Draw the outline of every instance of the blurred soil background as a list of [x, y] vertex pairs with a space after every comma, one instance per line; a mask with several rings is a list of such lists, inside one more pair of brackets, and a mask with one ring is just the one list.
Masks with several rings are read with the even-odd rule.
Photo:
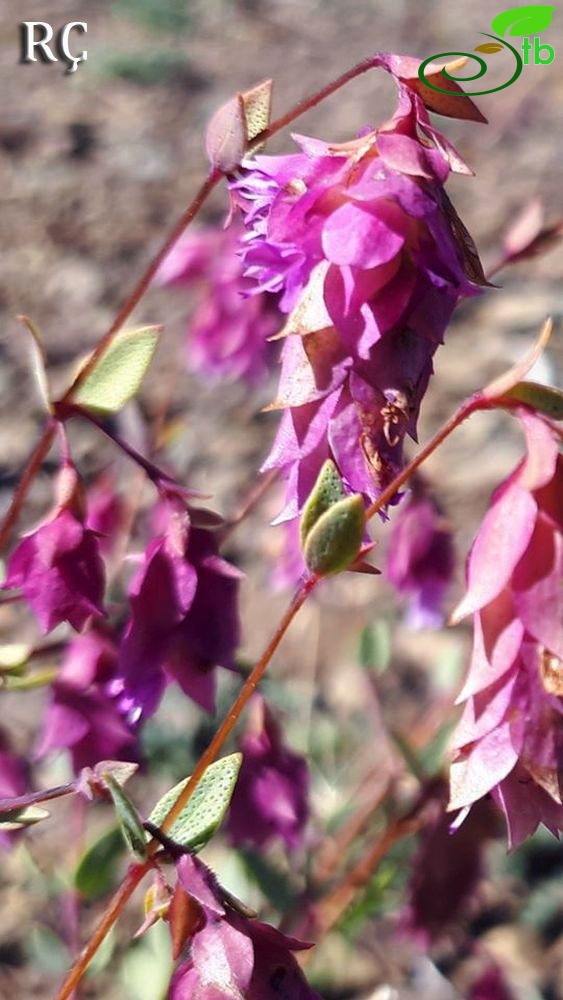
[[[205, 174], [202, 133], [212, 112], [234, 92], [272, 75], [275, 115], [379, 47], [424, 57], [443, 50], [472, 50], [500, 8], [490, 2], [397, 0], [23, 0], [17, 5], [6, 0], [0, 7], [0, 223], [2, 266], [0, 270], [0, 505], [4, 509], [42, 424], [23, 331], [14, 316], [27, 313], [43, 330], [52, 385], [61, 389], [79, 357], [98, 339]], [[355, 786], [375, 797], [389, 750], [381, 734], [380, 714], [401, 732], [432, 730], [432, 707], [453, 700], [468, 657], [468, 630], [412, 635], [401, 626], [393, 595], [381, 579], [348, 577], [327, 586], [300, 617], [273, 666], [279, 703], [288, 710], [290, 739], [315, 758], [315, 810], [319, 829], [344, 807]], [[140, 398], [121, 418], [121, 430], [142, 448], [151, 420], [165, 409], [170, 420], [167, 457], [188, 485], [211, 495], [220, 513], [232, 514], [254, 480], [274, 434], [277, 416], [259, 412], [274, 394], [275, 375], [252, 396], [242, 384], [210, 386], [184, 372], [185, 292], [152, 289], [136, 312], [136, 321], [165, 323], [157, 360]], [[490, 124], [436, 120], [477, 174], [451, 180], [448, 191], [488, 265], [499, 256], [502, 233], [530, 198], [541, 196], [549, 223], [563, 217], [561, 166], [563, 158], [563, 15], [558, 11], [546, 37], [557, 53], [552, 66], [527, 66], [515, 85], [478, 101]], [[562, 246], [500, 274], [495, 288], [460, 307], [436, 360], [436, 373], [424, 405], [419, 433], [423, 442], [465, 396], [527, 352], [547, 314], [555, 318], [555, 334], [536, 376], [557, 383], [563, 360], [562, 299]], [[563, 851], [542, 834], [513, 860], [506, 860], [503, 837], [491, 849], [491, 869], [465, 926], [465, 934], [502, 964], [517, 1000], [563, 997]], [[45, 827], [29, 835], [29, 851], [3, 855], [0, 879], [0, 999], [51, 996], [63, 962], [49, 935], [56, 925], [56, 896], [64, 882], [60, 859], [69, 842], [69, 812], [61, 804]], [[330, 1000], [448, 1000], [465, 994], [475, 960], [453, 937], [431, 954], [419, 954], [409, 942], [396, 943], [385, 914], [379, 911], [356, 938], [334, 935], [312, 964], [321, 993]], [[461, 589], [463, 557], [493, 487], [517, 463], [523, 444], [506, 415], [482, 415], [462, 427], [427, 467], [457, 533], [461, 565], [451, 607]], [[274, 492], [230, 540], [229, 554], [243, 569], [244, 657], [253, 660], [272, 630], [288, 597], [267, 587], [282, 536], [267, 524], [278, 508]], [[394, 89], [381, 73], [364, 76], [296, 123], [296, 131], [340, 141], [389, 117]], [[63, 64], [18, 65], [18, 24], [25, 20], [87, 21], [89, 34], [73, 38], [74, 49], [88, 48], [88, 61], [66, 76]], [[167, 745], [160, 729], [153, 734], [153, 753], [174, 760], [174, 777], [187, 773], [182, 738], [209, 733], [179, 693], [165, 703], [170, 736]], [[145, 951], [136, 972], [101, 972], [79, 995], [117, 1000], [144, 996], [140, 983], [157, 960]], [[45, 703], [39, 695], [5, 697], [1, 715], [21, 749], [32, 744]], [[116, 456], [98, 436], [81, 427], [72, 432], [74, 454], [86, 476], [93, 476]], [[359, 663], [359, 635], [366, 626], [372, 627], [389, 668], [372, 677]], [[49, 460], [32, 493], [22, 523], [31, 525], [49, 506], [55, 460]], [[0, 608], [0, 626], [9, 641], [32, 633], [28, 617]], [[221, 219], [226, 199], [221, 191], [202, 218]], [[292, 150], [286, 133], [272, 142], [269, 152]], [[240, 871], [229, 873], [241, 896], [246, 892]], [[120, 463], [120, 471], [132, 489], [131, 473]], [[138, 926], [140, 909], [124, 926]]]

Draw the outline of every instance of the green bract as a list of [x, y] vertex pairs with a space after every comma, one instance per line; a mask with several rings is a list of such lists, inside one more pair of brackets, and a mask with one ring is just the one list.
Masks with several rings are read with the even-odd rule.
[[363, 497], [359, 494], [354, 494], [334, 504], [318, 518], [306, 537], [303, 553], [307, 565], [310, 571], [318, 576], [323, 576], [337, 573], [346, 569], [354, 562], [360, 550], [365, 529], [365, 513]]

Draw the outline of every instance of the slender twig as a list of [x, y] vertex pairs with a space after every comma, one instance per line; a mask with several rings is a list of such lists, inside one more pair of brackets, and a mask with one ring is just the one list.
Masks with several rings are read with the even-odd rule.
[[220, 545], [224, 543], [238, 525], [247, 518], [260, 502], [273, 484], [279, 477], [280, 469], [273, 469], [264, 474], [256, 486], [252, 489], [239, 508], [226, 522], [219, 532]]
[[48, 789], [24, 794], [16, 797], [0, 799], [0, 812], [11, 812], [25, 808], [31, 805], [71, 794], [76, 791], [75, 782], [66, 784]]
[[100, 340], [84, 366], [79, 372], [62, 398], [62, 402], [68, 403], [82, 384], [94, 369], [98, 361], [145, 294], [163, 261], [177, 241], [198, 213], [212, 191], [221, 180], [222, 174], [218, 169], [212, 169], [194, 197], [175, 225], [162, 246], [147, 267], [130, 295], [119, 311], [107, 332]]
[[246, 705], [255, 691], [266, 669], [291, 623], [302, 606], [312, 592], [318, 581], [318, 577], [309, 577], [297, 591], [265, 651], [246, 680], [230, 711], [217, 731], [208, 747], [199, 760], [187, 784], [160, 825], [161, 829], [165, 832], [170, 829], [178, 815], [185, 807], [206, 770], [213, 763], [226, 740], [232, 731]]
[[57, 1000], [69, 1000], [74, 992], [97, 950], [113, 926], [124, 907], [141, 881], [152, 866], [152, 858], [146, 862], [130, 866], [127, 875], [113, 898], [90, 940], [81, 953], [63, 983], [57, 995]]
[[8, 508], [0, 529], [0, 553], [3, 551], [19, 515], [28, 492], [53, 443], [56, 428], [54, 421], [48, 421], [43, 433], [30, 457]]
[[372, 505], [366, 511], [366, 521], [370, 520], [373, 516], [390, 502], [398, 491], [412, 475], [458, 426], [463, 422], [474, 412], [479, 409], [485, 409], [494, 404], [493, 400], [489, 401], [480, 393], [476, 393], [464, 402], [447, 422], [436, 433], [427, 444], [408, 464], [395, 478]]

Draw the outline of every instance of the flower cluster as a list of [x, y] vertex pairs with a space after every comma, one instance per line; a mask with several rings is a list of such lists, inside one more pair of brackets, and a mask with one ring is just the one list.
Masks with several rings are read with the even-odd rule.
[[468, 560], [468, 590], [456, 612], [456, 621], [469, 614], [474, 614], [474, 648], [468, 677], [458, 700], [466, 705], [453, 740], [455, 756], [451, 771], [451, 808], [467, 808], [489, 791], [506, 815], [511, 847], [519, 844], [543, 822], [556, 836], [563, 827], [561, 776], [563, 768], [563, 617], [561, 613], [561, 583], [563, 576], [563, 460], [553, 433], [540, 416], [523, 409], [518, 413], [527, 439], [527, 455], [509, 479], [498, 488], [476, 538]]
[[145, 551], [143, 562], [130, 587], [131, 615], [120, 646], [120, 671], [124, 684], [124, 694], [142, 715], [150, 715], [156, 710], [168, 680], [175, 680], [186, 694], [208, 711], [213, 711], [215, 702], [215, 666], [234, 668], [234, 653], [239, 640], [238, 595], [240, 572], [219, 555], [215, 536], [211, 530], [197, 525], [197, 512], [190, 513], [180, 495], [168, 492], [157, 509], [158, 530]]
[[273, 300], [265, 296], [248, 297], [245, 293], [248, 283], [242, 276], [241, 262], [236, 253], [239, 235], [235, 226], [225, 231], [216, 228], [208, 227], [186, 235], [177, 242], [163, 263], [157, 275], [157, 282], [163, 285], [176, 285], [196, 289], [196, 304], [188, 325], [186, 352], [189, 369], [216, 381], [224, 379], [242, 380], [250, 384], [258, 383], [266, 374], [270, 349], [267, 339], [279, 325]]
[[228, 830], [235, 844], [252, 843], [260, 848], [278, 836], [290, 850], [296, 849], [302, 841], [304, 827], [308, 817], [308, 797], [309, 775], [305, 759], [284, 746], [281, 729], [271, 710], [260, 696], [254, 702], [249, 725], [240, 745], [243, 756], [243, 762], [231, 803], [228, 820]]
[[242, 245], [246, 276], [258, 290], [279, 293], [281, 310], [290, 314], [286, 323], [279, 394], [272, 407], [284, 410], [277, 437], [264, 468], [282, 468], [287, 481], [287, 499], [279, 520], [293, 519], [301, 511], [325, 458], [332, 456], [348, 489], [375, 500], [401, 468], [404, 434], [415, 437], [418, 411], [432, 371], [432, 360], [458, 299], [477, 293], [484, 279], [473, 244], [442, 187], [450, 171], [470, 172], [454, 149], [430, 123], [426, 109], [411, 80], [402, 80], [399, 66], [395, 68], [400, 103], [392, 119], [377, 129], [365, 129], [355, 141], [339, 145], [295, 135], [300, 152], [285, 156], [259, 156], [247, 161], [231, 184], [232, 198], [243, 212], [247, 235]]
[[180, 888], [186, 893], [198, 912], [192, 923], [196, 927], [191, 936], [190, 960], [180, 966], [173, 979], [170, 994], [171, 1000], [272, 1000], [321, 1000], [308, 985], [293, 953], [308, 948], [306, 944], [286, 936], [269, 925], [242, 915], [227, 900], [213, 874], [199, 859], [189, 855], [180, 860], [177, 867]]
[[131, 720], [130, 706], [122, 695], [123, 683], [117, 672], [118, 654], [117, 647], [110, 636], [97, 629], [93, 629], [70, 642], [56, 679], [52, 685], [43, 730], [36, 753], [39, 758], [56, 749], [69, 750], [75, 775], [102, 760], [135, 760], [138, 755], [135, 726]]

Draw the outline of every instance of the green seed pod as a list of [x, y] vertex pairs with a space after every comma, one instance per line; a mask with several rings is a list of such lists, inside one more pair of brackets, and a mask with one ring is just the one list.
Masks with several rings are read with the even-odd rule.
[[355, 560], [361, 547], [365, 528], [365, 511], [363, 497], [359, 494], [355, 494], [333, 504], [323, 513], [318, 518], [308, 533], [304, 545], [304, 559], [310, 571], [319, 576], [335, 574], [347, 569]]
[[300, 535], [302, 548], [304, 548], [307, 537], [311, 529], [322, 515], [333, 505], [346, 497], [341, 477], [335, 464], [331, 459], [327, 459], [324, 463], [319, 474], [314, 487], [306, 503], [302, 513], [300, 525]]

